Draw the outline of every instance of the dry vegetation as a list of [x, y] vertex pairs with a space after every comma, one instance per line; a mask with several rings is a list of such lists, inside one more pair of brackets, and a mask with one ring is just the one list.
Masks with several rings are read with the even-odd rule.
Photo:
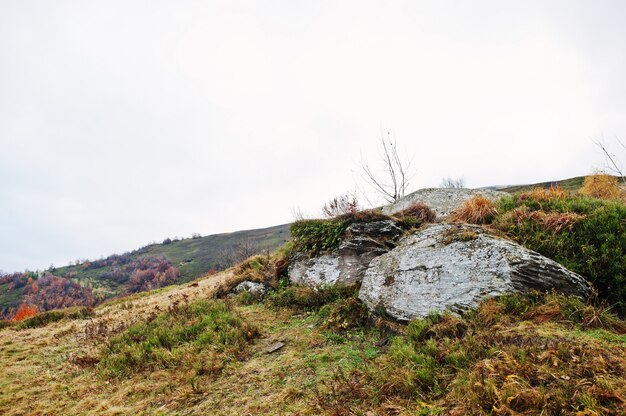
[[[270, 256], [254, 256], [235, 267], [185, 285], [163, 288], [106, 303], [95, 308], [78, 308], [46, 312], [0, 328], [0, 414], [203, 415], [527, 415], [626, 415], [626, 323], [603, 304], [589, 304], [562, 295], [534, 293], [490, 299], [462, 316], [447, 314], [432, 316], [403, 325], [372, 315], [356, 297], [356, 287], [324, 287], [317, 290], [287, 285], [285, 276], [290, 249], [290, 245]], [[573, 268], [594, 265], [595, 259], [611, 259], [604, 267], [592, 267], [599, 272], [611, 271], [611, 276], [621, 276], [622, 262], [614, 261], [622, 252], [623, 205], [587, 199], [571, 199], [559, 188], [535, 189], [495, 205], [482, 196], [473, 197], [455, 215], [455, 220], [484, 224], [545, 251], [554, 246], [557, 253], [566, 252]], [[339, 214], [331, 220], [299, 221], [295, 234], [297, 244], [317, 250], [332, 247], [350, 222], [388, 219], [374, 210]], [[427, 206], [416, 205], [396, 217], [410, 227], [434, 220]], [[256, 281], [274, 289], [263, 298], [245, 292], [235, 297], [227, 295], [241, 281]], [[472, 232], [450, 235], [451, 240], [476, 238]], [[587, 273], [601, 289], [603, 275]], [[285, 345], [270, 354], [268, 348], [279, 341]], [[588, 251], [580, 253], [563, 248], [582, 246]], [[603, 252], [588, 254], [589, 247], [603, 247]], [[604, 244], [612, 236], [616, 238], [610, 245]]]
[[[262, 263], [263, 258], [254, 258], [239, 267], [186, 285], [158, 290], [97, 307], [93, 318], [68, 316], [39, 328], [3, 328], [0, 356], [3, 373], [0, 383], [0, 414], [150, 414], [291, 415], [540, 414], [618, 414], [625, 411], [626, 325], [606, 310], [558, 295], [511, 296], [483, 303], [479, 309], [461, 317], [442, 315], [412, 322], [408, 327], [373, 318], [355, 297], [355, 288], [332, 287], [315, 290], [290, 286], [272, 293], [264, 300], [249, 301], [244, 295], [224, 300], [212, 300], [221, 287], [232, 287], [244, 276], [268, 279], [276, 273], [275, 262]], [[278, 351], [268, 355], [267, 347], [280, 340], [286, 345]], [[136, 356], [134, 349], [149, 351]]]
[[490, 222], [494, 219], [498, 212], [494, 203], [487, 198], [479, 194], [478, 194], [468, 199], [460, 208], [451, 215], [451, 220], [476, 224], [485, 224]]
[[615, 200], [622, 200], [626, 201], [626, 190], [617, 177], [611, 175], [600, 173], [599, 173], [585, 177], [583, 185], [579, 191], [581, 194], [600, 199]]

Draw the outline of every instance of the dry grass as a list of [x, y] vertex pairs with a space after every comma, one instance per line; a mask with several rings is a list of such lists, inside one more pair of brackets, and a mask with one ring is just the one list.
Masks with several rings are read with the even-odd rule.
[[552, 186], [549, 188], [542, 188], [538, 187], [526, 192], [520, 193], [520, 199], [523, 200], [531, 199], [537, 201], [551, 201], [556, 200], [563, 199], [567, 197], [567, 193], [562, 189], [558, 186]]
[[[261, 338], [253, 343], [243, 361], [227, 361], [217, 370], [197, 368], [197, 363], [202, 360], [196, 355], [181, 356], [185, 361], [173, 368], [155, 369], [119, 378], [105, 378], [97, 368], [102, 345], [137, 322], [150, 322], [154, 317], [178, 304], [211, 297], [223, 286], [232, 287], [241, 277], [236, 268], [183, 286], [173, 287], [106, 304], [96, 309], [96, 317], [86, 321], [58, 321], [41, 328], [18, 330], [11, 328], [3, 329], [0, 344], [0, 415], [42, 414], [92, 414], [111, 415], [134, 414], [195, 414], [199, 415], [282, 414], [316, 415], [320, 411], [312, 404], [311, 383], [331, 379], [336, 366], [352, 369], [364, 360], [363, 355], [376, 355], [375, 339], [363, 335], [349, 344], [340, 339], [326, 336], [328, 326], [315, 313], [294, 311], [290, 308], [269, 308], [262, 304], [236, 307], [242, 319], [253, 322], [261, 330]], [[286, 341], [287, 346], [275, 354], [266, 354], [267, 346], [278, 340]], [[332, 308], [328, 313], [328, 321], [339, 321], [342, 312]]]
[[432, 209], [422, 202], [417, 201], [405, 209], [393, 215], [400, 219], [409, 218], [413, 218], [417, 220], [420, 224], [430, 223], [435, 222], [436, 218], [436, 213]]
[[485, 224], [489, 223], [494, 219], [498, 212], [494, 203], [487, 198], [479, 194], [477, 194], [468, 199], [460, 208], [451, 215], [451, 220], [476, 224]]
[[[607, 312], [559, 295], [518, 297], [513, 296], [484, 302], [478, 310], [462, 318], [450, 315], [434, 316], [407, 326], [391, 325], [396, 332], [406, 332], [406, 336], [392, 336], [369, 325], [353, 297], [329, 296], [327, 305], [320, 308], [269, 307], [265, 304], [232, 305], [244, 321], [253, 322], [261, 336], [250, 344], [243, 359], [226, 361], [217, 368], [198, 365], [206, 362], [194, 354], [181, 356], [181, 365], [132, 373], [126, 377], [108, 378], [99, 373], [96, 365], [103, 343], [135, 322], [143, 322], [175, 305], [213, 296], [221, 285], [231, 286], [240, 277], [232, 270], [185, 285], [165, 289], [98, 307], [91, 321], [55, 321], [42, 328], [17, 330], [13, 327], [2, 329], [0, 345], [0, 415], [40, 414], [157, 415], [169, 414], [213, 415], [314, 415], [541, 414], [618, 414], [623, 411], [626, 392], [626, 341], [620, 333], [623, 323]], [[105, 328], [99, 338], [87, 336], [86, 328], [101, 325]], [[268, 347], [278, 340], [286, 345], [272, 354], [265, 353]]]
[[530, 211], [527, 207], [523, 206], [521, 207], [517, 207], [504, 215], [509, 216], [520, 227], [526, 220], [530, 220], [539, 225], [545, 230], [558, 233], [565, 229], [570, 229], [578, 222], [584, 219], [584, 215], [571, 212], [548, 212], [541, 210]]
[[626, 191], [617, 177], [602, 173], [598, 173], [585, 177], [582, 188], [580, 188], [579, 193], [595, 198], [609, 200], [622, 200], [626, 201]]

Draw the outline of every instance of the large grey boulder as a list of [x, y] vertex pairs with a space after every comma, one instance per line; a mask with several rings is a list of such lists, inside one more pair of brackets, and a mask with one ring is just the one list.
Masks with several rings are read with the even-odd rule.
[[339, 284], [349, 285], [361, 281], [364, 273], [371, 260], [385, 253], [395, 246], [394, 241], [404, 232], [394, 221], [386, 220], [366, 223], [355, 223], [350, 225], [345, 232], [344, 238], [337, 249], [311, 258], [305, 253], [295, 253], [290, 260], [288, 275], [291, 282], [295, 284], [301, 284], [314, 287], [322, 285]]
[[388, 215], [392, 215], [405, 209], [417, 202], [422, 202], [431, 208], [437, 215], [437, 217], [445, 217], [451, 214], [455, 210], [461, 207], [463, 203], [476, 194], [480, 194], [489, 199], [494, 201], [509, 194], [504, 192], [487, 189], [442, 188], [429, 188], [416, 191], [406, 196], [394, 203], [382, 208], [384, 213]]
[[430, 225], [419, 231], [398, 241], [396, 248], [372, 260], [365, 272], [358, 297], [371, 309], [383, 308], [389, 315], [401, 321], [425, 316], [430, 312], [448, 309], [456, 312], [477, 306], [482, 299], [509, 293], [525, 292], [534, 289], [542, 291], [554, 289], [560, 292], [585, 298], [591, 293], [590, 285], [579, 275], [568, 270], [559, 264], [535, 252], [529, 250], [513, 242], [486, 234], [479, 226], [440, 223]]

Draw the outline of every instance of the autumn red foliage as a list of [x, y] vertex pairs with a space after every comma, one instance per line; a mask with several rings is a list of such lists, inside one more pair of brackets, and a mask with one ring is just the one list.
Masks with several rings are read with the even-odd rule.
[[176, 282], [180, 276], [179, 270], [171, 265], [169, 261], [161, 256], [156, 258], [142, 258], [133, 263], [135, 267], [126, 284], [126, 293], [133, 293], [151, 290], [172, 284]]
[[52, 273], [53, 268], [43, 274], [36, 272], [15, 273], [7, 275], [0, 275], [0, 283], [8, 293], [19, 291], [19, 295], [14, 296], [19, 299], [17, 303], [0, 305], [0, 319], [12, 319], [17, 313], [16, 308], [20, 303], [34, 306], [40, 311], [77, 306], [93, 307], [105, 300], [103, 296], [95, 293], [91, 286], [81, 284], [79, 271], [92, 270], [97, 274], [97, 279], [103, 281], [109, 280], [116, 283], [110, 286], [118, 286], [122, 296], [143, 291], [151, 290], [176, 283], [180, 277], [180, 271], [165, 257], [147, 257], [133, 258], [133, 254], [125, 253], [121, 255], [113, 255], [103, 259], [88, 261], [70, 268], [65, 272], [64, 276], [58, 276]]
[[21, 321], [37, 314], [38, 310], [36, 306], [25, 304], [27, 303], [22, 303], [11, 320], [15, 322]]
[[56, 276], [51, 274], [47, 274], [25, 287], [23, 294], [23, 302], [38, 306], [42, 310], [48, 310], [76, 306], [86, 306], [93, 307], [96, 303], [96, 299], [91, 288], [69, 280], [65, 278]]

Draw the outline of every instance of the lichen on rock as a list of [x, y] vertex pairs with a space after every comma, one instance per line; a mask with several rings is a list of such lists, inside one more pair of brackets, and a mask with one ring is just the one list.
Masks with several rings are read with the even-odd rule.
[[[396, 248], [372, 260], [364, 274], [359, 297], [371, 310], [384, 309], [387, 314], [399, 320], [408, 320], [428, 315], [432, 311], [452, 310], [456, 312], [475, 307], [485, 298], [510, 293], [526, 292], [532, 290], [553, 290], [585, 298], [590, 294], [591, 288], [584, 278], [549, 259], [514, 242], [489, 235], [481, 227], [462, 224], [432, 224], [400, 240]], [[453, 239], [451, 235], [473, 237]]]

